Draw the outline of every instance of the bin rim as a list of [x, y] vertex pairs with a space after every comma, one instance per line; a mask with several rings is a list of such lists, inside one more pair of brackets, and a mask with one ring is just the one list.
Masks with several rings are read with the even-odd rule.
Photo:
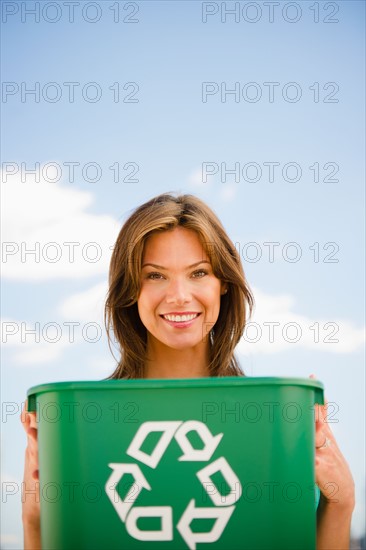
[[298, 386], [307, 387], [319, 391], [324, 391], [324, 386], [322, 382], [315, 379], [296, 377], [271, 377], [229, 376], [227, 377], [182, 378], [137, 379], [98, 380], [50, 382], [34, 386], [28, 389], [27, 394], [28, 398], [39, 394], [56, 391], [85, 390], [124, 389], [159, 389], [172, 388], [176, 389], [183, 388], [217, 387], [244, 386]]

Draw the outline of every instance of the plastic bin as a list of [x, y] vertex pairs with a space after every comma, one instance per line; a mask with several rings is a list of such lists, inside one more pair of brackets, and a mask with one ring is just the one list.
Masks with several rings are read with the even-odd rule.
[[115, 549], [202, 549], [207, 548], [227, 550], [315, 550], [316, 519], [314, 464], [314, 403], [323, 403], [323, 385], [312, 379], [227, 377], [220, 378], [51, 383], [31, 388], [28, 392], [28, 410], [37, 412], [39, 432], [39, 450], [42, 548], [70, 550]]

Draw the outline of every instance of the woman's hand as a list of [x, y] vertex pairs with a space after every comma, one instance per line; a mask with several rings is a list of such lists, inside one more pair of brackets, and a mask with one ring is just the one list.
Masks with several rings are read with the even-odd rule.
[[24, 480], [22, 486], [22, 516], [24, 531], [24, 549], [27, 550], [41, 549], [40, 536], [40, 501], [39, 480], [38, 457], [38, 435], [36, 413], [32, 412], [26, 412], [27, 406], [27, 402], [21, 414], [21, 421], [26, 432], [28, 440], [25, 455]]
[[315, 427], [316, 431], [315, 440], [315, 466], [316, 480], [321, 492], [323, 503], [329, 506], [333, 506], [339, 509], [353, 509], [354, 505], [354, 482], [348, 465], [340, 450], [333, 434], [327, 421], [327, 414], [328, 404], [326, 400], [324, 406], [316, 405], [316, 420]]
[[[315, 472], [316, 482], [321, 492], [318, 515], [317, 549], [336, 550], [347, 550], [349, 546], [351, 518], [355, 503], [355, 494], [354, 481], [348, 465], [336, 442], [328, 421], [328, 404], [326, 400], [324, 405], [315, 405]], [[312, 374], [311, 378], [315, 378]]]

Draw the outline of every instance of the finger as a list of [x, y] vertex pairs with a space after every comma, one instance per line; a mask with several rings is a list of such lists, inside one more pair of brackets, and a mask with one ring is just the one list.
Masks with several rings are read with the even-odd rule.
[[35, 469], [32, 473], [32, 476], [34, 480], [38, 481], [39, 479], [39, 469]]
[[[321, 409], [322, 405], [315, 403], [314, 407], [315, 419], [316, 424], [316, 428], [319, 429], [319, 423], [320, 425], [323, 423], [324, 415], [322, 408]], [[312, 374], [309, 375], [309, 378], [314, 380], [316, 379], [316, 375], [312, 373]]]
[[34, 441], [37, 442], [38, 438], [38, 430], [35, 428], [29, 427], [27, 431], [27, 434], [30, 441]]
[[[314, 374], [310, 374], [309, 377], [310, 378], [314, 380], [316, 380], [316, 375]], [[328, 401], [324, 395], [324, 406], [327, 407], [328, 403]]]
[[324, 405], [320, 406], [319, 413], [319, 421], [327, 435], [333, 435], [332, 429], [331, 428], [332, 418], [334, 414], [334, 404], [329, 404], [328, 400], [325, 397], [324, 401]]
[[326, 405], [315, 404], [315, 445], [317, 453], [323, 446], [326, 440], [327, 432], [325, 422], [327, 412], [326, 411]]
[[30, 422], [30, 426], [34, 428], [37, 428], [38, 424], [36, 414], [35, 412], [29, 412], [28, 415], [29, 413]]
[[316, 430], [317, 430], [321, 429], [324, 425], [324, 421], [326, 417], [326, 413], [324, 410], [324, 405], [323, 405], [316, 403], [314, 406], [315, 420], [315, 424]]
[[20, 419], [22, 423], [24, 428], [27, 429], [28, 425], [30, 422], [30, 418], [27, 412], [27, 400], [26, 400], [20, 414]]
[[324, 424], [326, 420], [327, 416], [327, 403], [323, 402], [325, 403], [321, 405], [319, 405], [319, 422], [322, 424]]
[[28, 439], [28, 441], [27, 450], [31, 459], [33, 463], [37, 465], [38, 461], [38, 447], [37, 442], [33, 441], [30, 439]]
[[25, 430], [27, 431], [30, 425], [31, 426], [36, 427], [37, 425], [37, 421], [36, 412], [32, 411], [28, 411], [28, 400], [26, 400], [20, 415], [20, 419]]
[[315, 417], [316, 421], [317, 422], [323, 425], [327, 423], [328, 411], [328, 401], [324, 396], [324, 404], [315, 404], [315, 409], [316, 413]]
[[316, 429], [315, 436], [315, 446], [317, 450], [323, 446], [326, 439], [325, 433], [324, 433], [323, 429], [319, 426], [320, 427]]
[[325, 434], [323, 435], [325, 436], [334, 438], [329, 424], [327, 420], [329, 415], [328, 410], [328, 401], [323, 405], [317, 405], [316, 418], [315, 427], [317, 435], [319, 433]]
[[[314, 408], [315, 410], [315, 437], [316, 457], [316, 461], [319, 461], [318, 455], [320, 450], [324, 448], [323, 446], [327, 439], [330, 439], [331, 443], [336, 446], [337, 445], [327, 419], [328, 417], [328, 401], [324, 395], [324, 404], [322, 405], [316, 403]], [[315, 374], [311, 374], [308, 378], [316, 379]]]
[[29, 443], [26, 450], [26, 455], [29, 469], [32, 473], [32, 475], [34, 471], [38, 470], [39, 466], [38, 447], [37, 443], [35, 442], [29, 442]]

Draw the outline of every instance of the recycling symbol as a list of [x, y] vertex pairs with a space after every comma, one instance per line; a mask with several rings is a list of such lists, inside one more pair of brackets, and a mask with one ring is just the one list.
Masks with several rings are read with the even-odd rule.
[[[224, 457], [220, 457], [198, 471], [196, 475], [214, 505], [210, 507], [195, 507], [195, 500], [191, 499], [179, 520], [176, 527], [190, 550], [196, 550], [196, 543], [209, 543], [217, 541], [221, 536], [235, 508], [234, 504], [242, 495], [242, 487], [238, 478]], [[105, 486], [106, 493], [130, 536], [140, 541], [173, 541], [173, 508], [169, 506], [133, 506], [143, 490], [153, 490], [137, 463], [109, 463], [112, 472]], [[153, 469], [156, 468], [173, 438], [175, 439], [183, 453], [177, 460], [182, 461], [210, 461], [223, 436], [223, 432], [214, 436], [203, 422], [193, 420], [187, 421], [149, 421], [141, 424], [127, 450], [126, 454]], [[210, 532], [193, 532], [190, 527], [192, 521], [198, 518], [206, 518], [215, 520]], [[136, 524], [141, 517], [159, 517], [160, 521], [160, 530], [142, 530]], [[125, 474], [133, 475], [134, 482], [123, 500], [115, 489]], [[153, 432], [161, 432], [160, 437], [150, 455], [141, 450], [144, 440]], [[211, 478], [217, 471], [221, 473], [231, 491], [223, 496]], [[203, 447], [197, 450], [193, 447], [186, 435], [194, 430], [203, 442]]]

